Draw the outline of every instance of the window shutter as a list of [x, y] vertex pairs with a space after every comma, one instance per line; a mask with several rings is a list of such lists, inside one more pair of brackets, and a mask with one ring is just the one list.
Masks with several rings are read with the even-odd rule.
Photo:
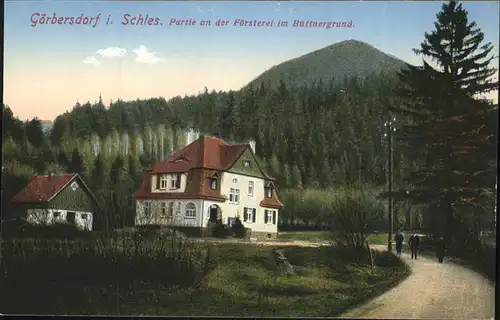
[[253, 212], [252, 219], [255, 224], [256, 220], [256, 209], [255, 208], [251, 210], [253, 210]]
[[266, 210], [264, 210], [264, 223], [267, 224], [268, 220], [268, 214], [267, 216], [268, 211]]
[[156, 183], [156, 189], [160, 189], [160, 185], [161, 175], [157, 175], [156, 178], [157, 178]]
[[244, 221], [245, 223], [248, 219], [248, 214], [247, 210], [248, 210], [245, 206], [244, 211]]
[[176, 175], [176, 181], [175, 186], [176, 188], [180, 188], [181, 177], [180, 175]]
[[273, 224], [276, 224], [276, 211], [273, 211]]

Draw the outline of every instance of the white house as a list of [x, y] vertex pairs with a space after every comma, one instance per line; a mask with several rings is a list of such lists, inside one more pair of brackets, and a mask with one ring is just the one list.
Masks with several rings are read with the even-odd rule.
[[155, 224], [176, 227], [189, 234], [210, 236], [209, 223], [222, 219], [223, 223], [230, 225], [235, 218], [239, 216], [245, 227], [252, 229], [252, 237], [261, 238], [276, 238], [279, 211], [283, 206], [277, 196], [274, 180], [263, 171], [256, 158], [251, 143], [237, 144], [228, 144], [218, 138], [202, 136], [185, 147], [173, 153], [167, 160], [154, 164], [151, 169], [146, 171], [142, 185], [133, 195], [136, 205], [135, 225]]

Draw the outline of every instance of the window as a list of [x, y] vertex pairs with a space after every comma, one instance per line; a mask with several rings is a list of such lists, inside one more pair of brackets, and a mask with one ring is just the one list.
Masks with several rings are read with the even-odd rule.
[[272, 210], [265, 210], [264, 219], [264, 223], [267, 224], [276, 224], [276, 211]]
[[181, 203], [179, 202], [177, 202], [177, 205], [175, 211], [176, 216], [179, 216], [181, 212]]
[[239, 197], [240, 191], [241, 190], [232, 188], [230, 189], [229, 198], [229, 203], [235, 204], [239, 204]]
[[86, 214], [81, 214], [81, 219], [86, 220], [87, 220], [88, 215]]
[[196, 208], [195, 204], [190, 202], [191, 203], [186, 204], [185, 215], [185, 217], [189, 219], [193, 219], [196, 218]]
[[250, 160], [245, 160], [244, 162], [244, 166], [248, 168], [252, 167], [251, 166], [251, 164]]
[[180, 187], [180, 174], [174, 173], [173, 175], [172, 173], [171, 184], [171, 189], [179, 189]]
[[228, 217], [228, 226], [232, 226], [236, 219], [237, 218], [232, 217]]
[[149, 217], [151, 213], [151, 206], [149, 202], [145, 202], [144, 205], [144, 213], [145, 217]]
[[167, 214], [170, 219], [173, 215], [174, 207], [174, 203], [172, 202], [170, 202], [168, 208], [168, 212]]
[[167, 183], [167, 177], [166, 175], [162, 175], [160, 178], [160, 189], [164, 190], [167, 189], [168, 184]]
[[165, 216], [166, 214], [166, 210], [167, 212], [166, 207], [166, 202], [162, 202], [161, 205], [162, 215]]
[[74, 181], [71, 185], [72, 190], [75, 191], [76, 191], [76, 190], [78, 187], [78, 185], [76, 181]]
[[256, 220], [256, 209], [252, 208], [244, 208], [244, 222], [250, 222], [254, 223]]
[[61, 214], [60, 212], [54, 212], [53, 214], [54, 218], [59, 218]]
[[265, 188], [265, 193], [267, 198], [272, 198], [272, 188], [268, 187]]
[[210, 187], [212, 190], [216, 190], [217, 188], [217, 179], [215, 178], [211, 178], [210, 181]]
[[254, 195], [254, 183], [253, 181], [249, 181], [248, 190], [248, 195], [253, 197]]

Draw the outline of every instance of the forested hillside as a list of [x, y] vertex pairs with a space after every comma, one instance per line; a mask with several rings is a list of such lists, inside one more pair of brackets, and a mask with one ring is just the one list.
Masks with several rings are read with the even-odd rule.
[[[395, 77], [385, 76], [373, 76], [363, 81], [352, 78], [337, 86], [334, 81], [326, 82], [320, 81], [296, 90], [288, 88], [283, 81], [277, 89], [269, 89], [263, 84], [237, 92], [210, 92], [207, 88], [203, 94], [181, 98], [140, 100], [127, 102], [117, 101], [106, 108], [100, 100], [93, 104], [76, 105], [73, 110], [57, 117], [50, 132], [44, 135], [39, 119], [23, 123], [13, 116], [8, 106], [3, 109], [4, 121], [4, 177], [8, 180], [5, 195], [8, 199], [23, 185], [32, 174], [46, 174], [47, 170], [79, 172], [105, 204], [121, 218], [132, 215], [128, 199], [140, 181], [140, 172], [154, 161], [165, 159], [172, 150], [185, 145], [187, 129], [191, 127], [205, 134], [219, 136], [229, 141], [255, 140], [257, 154], [271, 175], [275, 175], [279, 188], [325, 188], [359, 182], [381, 186], [386, 184], [387, 148], [383, 125], [386, 119], [391, 90], [396, 84]], [[409, 163], [399, 152], [395, 143], [395, 171], [403, 170]]]

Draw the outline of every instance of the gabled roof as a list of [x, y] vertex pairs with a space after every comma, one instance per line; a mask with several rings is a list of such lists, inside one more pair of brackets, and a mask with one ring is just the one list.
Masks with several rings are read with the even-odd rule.
[[206, 136], [201, 136], [200, 138], [183, 148], [173, 153], [167, 160], [156, 163], [152, 167], [150, 172], [157, 173], [165, 173], [186, 172], [192, 169], [205, 169], [223, 171], [230, 169], [241, 155], [251, 146], [247, 143], [235, 144], [227, 144], [222, 140], [218, 138]]
[[210, 188], [209, 184], [204, 181], [212, 178], [215, 172], [209, 170], [197, 168], [189, 171], [186, 189], [184, 193], [164, 193], [160, 192], [156, 193], [151, 192], [151, 172], [146, 172], [142, 183], [139, 189], [133, 194], [133, 198], [140, 199], [193, 199], [193, 198], [217, 201], [226, 201], [225, 197], [221, 196], [220, 189], [214, 190]]
[[266, 188], [271, 188], [273, 189], [271, 198], [269, 198], [265, 195], [264, 199], [260, 202], [260, 206], [268, 208], [282, 209], [280, 208], [284, 207], [283, 203], [279, 200], [278, 195], [277, 197], [276, 187], [273, 182], [274, 181], [268, 181], [264, 184]]
[[12, 203], [19, 204], [37, 204], [49, 202], [60, 192], [74, 180], [78, 179], [89, 193], [93, 201], [97, 203], [92, 193], [77, 173], [71, 173], [73, 174], [45, 175], [33, 176], [28, 185], [15, 195], [11, 201]]

